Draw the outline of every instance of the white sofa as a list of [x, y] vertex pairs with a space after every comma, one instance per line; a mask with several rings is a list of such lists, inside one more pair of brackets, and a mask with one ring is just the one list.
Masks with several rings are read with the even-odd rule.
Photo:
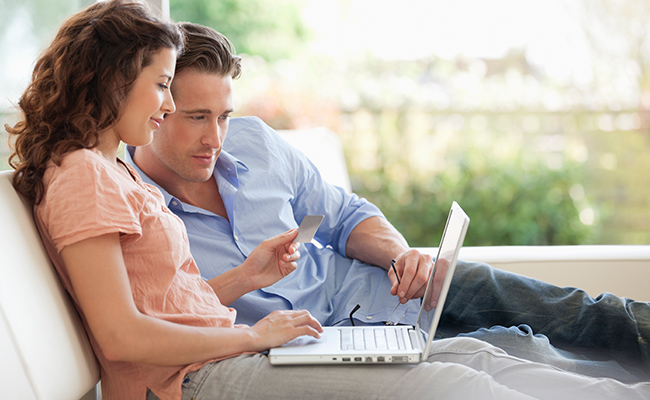
[[82, 398], [86, 400], [95, 398], [95, 387], [99, 380], [99, 368], [81, 323], [69, 297], [61, 285], [42, 244], [32, 217], [32, 212], [13, 189], [10, 171], [1, 171], [0, 177], [0, 297], [0, 399], [74, 400]]
[[[31, 211], [22, 201], [11, 186], [11, 171], [2, 171], [0, 175], [0, 255], [0, 399], [86, 400], [101, 397], [96, 387], [99, 380], [99, 368], [77, 314], [67, 294], [62, 288], [44, 250], [33, 221]], [[641, 300], [650, 300], [647, 289], [647, 278], [650, 272], [650, 246], [559, 246], [555, 247], [467, 247], [462, 250], [461, 257], [468, 260], [486, 261], [496, 267], [540, 278], [557, 284], [583, 287], [593, 294], [607, 291]], [[281, 132], [284, 136], [307, 154], [322, 171], [326, 179], [350, 190], [350, 183], [338, 137], [330, 131], [321, 129], [307, 132]], [[421, 249], [434, 255], [435, 248]]]

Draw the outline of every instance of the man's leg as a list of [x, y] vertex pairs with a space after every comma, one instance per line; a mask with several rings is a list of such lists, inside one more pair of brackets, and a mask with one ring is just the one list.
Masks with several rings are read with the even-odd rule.
[[488, 329], [482, 328], [472, 332], [459, 334], [458, 337], [469, 337], [482, 340], [504, 350], [508, 354], [520, 358], [554, 366], [570, 372], [574, 372], [593, 377], [606, 377], [615, 379], [622, 382], [631, 383], [647, 380], [647, 374], [640, 370], [628, 367], [628, 370], [613, 360], [596, 361], [568, 351], [553, 347], [546, 336], [539, 334], [534, 334], [531, 328], [526, 325], [508, 327], [496, 326]]
[[558, 287], [533, 279], [492, 268], [485, 264], [459, 261], [445, 306], [439, 332], [441, 337], [453, 336], [495, 326], [514, 327], [525, 324], [535, 333], [547, 336], [553, 346], [596, 360], [613, 359], [628, 367], [650, 370], [650, 304], [617, 297], [608, 293], [593, 298], [580, 289]]
[[614, 379], [586, 377], [582, 375], [564, 371], [545, 364], [528, 361], [508, 355], [502, 350], [479, 341], [468, 338], [457, 337], [449, 339], [436, 341], [428, 359], [446, 363], [450, 362], [469, 366], [474, 369], [485, 371], [497, 382], [519, 392], [527, 394], [540, 399], [565, 400], [589, 399], [591, 400], [650, 399], [650, 382], [643, 382], [632, 384], [624, 384]]

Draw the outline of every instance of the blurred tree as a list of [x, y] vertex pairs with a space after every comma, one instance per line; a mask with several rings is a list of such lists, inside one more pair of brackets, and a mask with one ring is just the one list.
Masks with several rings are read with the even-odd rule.
[[[647, 243], [647, 177], [640, 176], [646, 172], [648, 119], [649, 89], [649, 43], [647, 19], [650, 1], [644, 0], [613, 2], [606, 0], [585, 0], [564, 3], [583, 24], [595, 69], [577, 84], [555, 80], [538, 70], [531, 71], [524, 50], [515, 50], [502, 59], [478, 59], [467, 57], [444, 59], [435, 56], [419, 60], [385, 60], [361, 51], [348, 57], [330, 58], [301, 50], [311, 36], [301, 21], [302, 0], [171, 0], [171, 16], [175, 21], [187, 20], [211, 26], [231, 38], [238, 52], [254, 55], [244, 59], [245, 77], [238, 81], [238, 115], [257, 115], [277, 129], [327, 126], [342, 135], [355, 191], [376, 203], [414, 246], [427, 246], [438, 241], [451, 200], [458, 200], [472, 218], [467, 245], [585, 244], [592, 243]], [[452, 138], [462, 138], [455, 147], [444, 145]], [[616, 210], [616, 220], [610, 218], [607, 209]], [[583, 191], [582, 198], [574, 197], [576, 187]], [[621, 219], [622, 209], [631, 211]], [[276, 61], [291, 57], [291, 63]]]
[[295, 0], [277, 0], [271, 1], [253, 0], [170, 0], [170, 17], [176, 21], [190, 21], [211, 27], [228, 37], [234, 45], [238, 53], [243, 53], [260, 56], [269, 61], [276, 61], [290, 56], [300, 51], [301, 47], [309, 37], [309, 30], [303, 22], [301, 16], [300, 2]]
[[[379, 206], [387, 217], [406, 238], [412, 246], [432, 246], [439, 243], [451, 202], [458, 201], [470, 217], [471, 221], [465, 244], [471, 246], [506, 245], [562, 245], [590, 243], [594, 232], [580, 221], [579, 211], [569, 193], [578, 180], [579, 170], [569, 166], [556, 170], [548, 170], [541, 158], [523, 155], [514, 160], [493, 160], [489, 162], [476, 156], [477, 149], [468, 149], [468, 155], [460, 158], [449, 169], [423, 180], [412, 180], [404, 187], [399, 187], [400, 183], [385, 179], [386, 172], [381, 170], [366, 173], [361, 185], [355, 185], [355, 191]], [[379, 175], [380, 186], [368, 188], [367, 182], [377, 181], [375, 174]]]

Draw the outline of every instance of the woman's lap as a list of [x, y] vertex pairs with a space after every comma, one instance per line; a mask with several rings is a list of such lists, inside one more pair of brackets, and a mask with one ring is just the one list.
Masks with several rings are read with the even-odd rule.
[[606, 399], [610, 398], [643, 399], [650, 398], [650, 385], [646, 383], [637, 385], [625, 385], [610, 379], [596, 379], [562, 371], [551, 366], [529, 362], [509, 355], [495, 347], [472, 338], [453, 338], [436, 341], [427, 361], [416, 365], [323, 365], [301, 366], [272, 366], [264, 354], [243, 355], [211, 364], [194, 373], [189, 374], [183, 390], [183, 400], [249, 398], [310, 398], [315, 399], [324, 398], [381, 398], [392, 399], [409, 398], [480, 399], [534, 398], [554, 400], [566, 399]]
[[190, 381], [184, 385], [184, 400], [249, 398], [280, 399], [292, 398], [329, 399], [346, 399], [373, 398], [398, 399], [439, 398], [524, 399], [529, 397], [513, 391], [497, 383], [486, 373], [456, 363], [426, 362], [415, 365], [321, 365], [299, 366], [271, 366], [265, 354], [244, 355], [212, 364], [199, 371], [188, 375]]

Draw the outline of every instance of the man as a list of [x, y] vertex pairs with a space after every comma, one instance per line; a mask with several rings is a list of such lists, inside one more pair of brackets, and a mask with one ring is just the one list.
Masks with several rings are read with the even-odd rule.
[[[240, 58], [234, 55], [227, 39], [213, 30], [193, 24], [181, 24], [186, 36], [186, 51], [179, 59], [171, 89], [176, 103], [177, 112], [166, 116], [150, 145], [138, 149], [128, 148], [127, 157], [146, 181], [156, 185], [162, 190], [169, 208], [185, 222], [193, 254], [204, 278], [208, 279], [239, 265], [263, 239], [297, 226], [306, 214], [326, 215], [315, 237], [324, 247], [308, 244], [302, 246], [298, 269], [275, 285], [247, 294], [230, 305], [238, 309], [238, 322], [251, 324], [275, 309], [308, 309], [322, 324], [371, 323], [414, 323], [433, 260], [410, 247], [374, 204], [326, 183], [312, 164], [257, 118], [229, 118], [234, 110], [232, 80], [240, 75]], [[580, 290], [561, 289], [541, 282], [496, 270], [486, 265], [459, 262], [440, 327], [440, 336], [466, 335], [489, 341], [514, 355], [548, 363], [594, 376], [610, 376], [626, 381], [645, 379], [650, 363], [650, 305], [617, 298], [609, 294], [594, 300]], [[595, 362], [585, 357], [591, 355], [617, 361]], [[547, 337], [556, 345], [572, 351], [559, 350], [549, 345]], [[389, 266], [394, 259], [399, 281]]]

